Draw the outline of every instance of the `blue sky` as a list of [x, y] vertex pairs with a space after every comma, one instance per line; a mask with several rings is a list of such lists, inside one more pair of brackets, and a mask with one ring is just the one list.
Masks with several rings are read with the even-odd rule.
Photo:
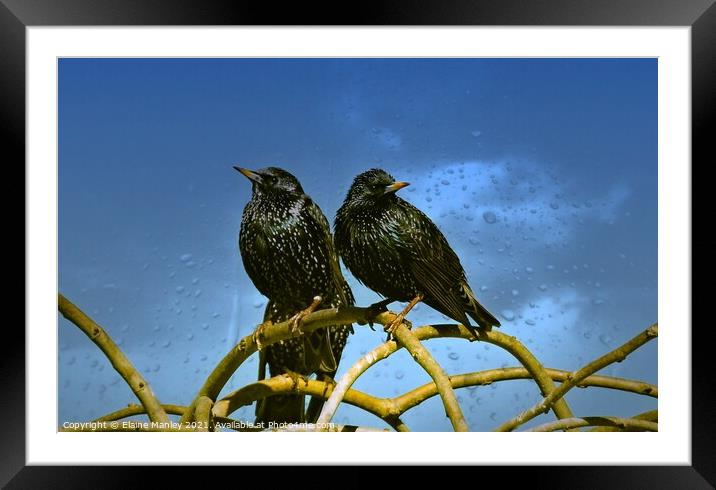
[[[503, 320], [502, 332], [517, 336], [549, 367], [573, 369], [619, 345], [657, 320], [657, 60], [647, 59], [62, 59], [59, 63], [59, 290], [104, 326], [147, 377], [163, 403], [188, 403], [210, 370], [238, 337], [248, 334], [261, 319], [265, 299], [253, 288], [241, 265], [237, 244], [241, 214], [251, 188], [231, 166], [237, 164], [253, 168], [276, 164], [294, 173], [331, 221], [356, 173], [378, 166], [413, 184], [400, 194], [433, 217], [461, 258], [471, 284], [486, 306]], [[59, 363], [60, 421], [91, 419], [135, 400], [96, 347], [59, 317]], [[540, 394], [530, 382], [514, 381], [459, 392], [472, 430], [488, 430], [537, 401]], [[437, 339], [426, 344], [452, 374], [516, 364], [496, 347]], [[393, 396], [427, 381], [426, 375], [401, 352], [366, 372], [355, 387], [382, 396]], [[631, 415], [656, 407], [653, 399], [595, 389], [573, 391], [567, 398], [578, 415]], [[605, 373], [656, 382], [656, 342]], [[415, 430], [450, 430], [437, 399], [406, 413], [405, 422]], [[343, 356], [342, 368], [382, 341], [383, 334], [358, 327]], [[380, 420], [345, 406], [336, 421], [381, 426]], [[256, 360], [241, 367], [227, 389], [238, 388], [256, 378]], [[443, 316], [422, 305], [410, 316], [414, 324], [447, 321]], [[359, 304], [370, 304], [378, 297], [347, 274]], [[243, 408], [234, 416], [252, 420], [253, 408]]]

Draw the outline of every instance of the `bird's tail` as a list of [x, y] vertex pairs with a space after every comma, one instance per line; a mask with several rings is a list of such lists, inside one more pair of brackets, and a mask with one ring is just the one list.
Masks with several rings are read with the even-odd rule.
[[296, 423], [305, 422], [305, 395], [277, 395], [257, 401], [256, 410], [256, 423], [263, 423], [264, 427], [268, 428], [270, 423]]
[[468, 301], [466, 312], [469, 316], [475, 320], [482, 329], [489, 331], [494, 326], [498, 327], [502, 325], [497, 318], [493, 315], [479, 302], [470, 288], [465, 284], [463, 288]]

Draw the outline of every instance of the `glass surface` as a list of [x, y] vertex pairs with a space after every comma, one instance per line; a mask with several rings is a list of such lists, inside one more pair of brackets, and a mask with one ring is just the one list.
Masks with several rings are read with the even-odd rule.
[[[257, 292], [243, 269], [237, 242], [242, 211], [251, 194], [250, 184], [232, 166], [258, 168], [274, 164], [294, 173], [331, 222], [355, 174], [377, 166], [412, 184], [399, 192], [436, 222], [462, 261], [473, 289], [483, 304], [503, 321], [501, 331], [517, 337], [548, 367], [573, 370], [620, 345], [657, 320], [657, 59], [60, 59], [59, 68], [59, 290], [105, 328], [149, 382], [161, 402], [186, 405], [224, 354], [261, 321], [266, 299]], [[59, 421], [86, 421], [138, 401], [102, 354], [75, 326], [59, 315]], [[457, 391], [471, 431], [490, 430], [541, 399], [535, 383], [524, 379]], [[450, 374], [519, 365], [507, 352], [484, 343], [439, 338], [425, 344]], [[396, 396], [430, 380], [403, 350], [367, 371], [353, 387], [378, 396]], [[591, 387], [573, 390], [566, 396], [575, 414], [630, 416], [657, 407], [656, 399]], [[657, 342], [652, 342], [600, 373], [657, 383]], [[438, 396], [403, 415], [411, 430], [434, 431], [452, 430]], [[383, 330], [356, 326], [341, 362], [339, 377], [356, 359], [385, 340]], [[379, 418], [342, 404], [334, 422], [386, 428]], [[254, 355], [231, 379], [223, 394], [256, 380], [257, 359]], [[454, 322], [423, 304], [408, 316], [414, 325]], [[365, 306], [381, 298], [344, 271], [359, 304]], [[253, 405], [231, 415], [253, 421]], [[551, 413], [534, 419], [526, 427], [553, 420]]]

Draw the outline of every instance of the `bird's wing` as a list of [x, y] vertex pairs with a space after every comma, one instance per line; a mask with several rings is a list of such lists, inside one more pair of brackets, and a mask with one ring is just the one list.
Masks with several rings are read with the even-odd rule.
[[465, 281], [465, 274], [458, 257], [452, 249], [444, 236], [433, 222], [417, 208], [413, 208], [410, 213], [418, 212], [422, 215], [421, 219], [412, 221], [412, 226], [399, 230], [404, 248], [403, 253], [407, 259], [408, 265], [425, 297], [424, 301], [448, 316], [465, 324], [469, 324], [465, 311], [464, 303], [458, 285]]
[[257, 226], [250, 221], [243, 220], [241, 226], [239, 244], [239, 248], [243, 264], [246, 271], [252, 282], [263, 295], [268, 296], [269, 292], [266, 288], [262, 280], [263, 274], [259, 268], [261, 264], [269, 263], [271, 259], [270, 254], [271, 253], [268, 241], [261, 227]]
[[329, 223], [325, 216], [319, 207], [311, 200], [307, 207], [312, 218], [319, 226], [323, 234], [324, 242], [326, 244], [330, 263], [332, 279], [335, 287], [336, 292], [342, 305], [354, 305], [354, 298], [350, 289], [342, 274]]

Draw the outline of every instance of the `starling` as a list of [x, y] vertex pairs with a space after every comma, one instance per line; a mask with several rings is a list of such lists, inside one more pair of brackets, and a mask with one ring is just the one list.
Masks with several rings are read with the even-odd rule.
[[465, 273], [459, 259], [443, 235], [430, 218], [414, 206], [397, 196], [396, 191], [410, 184], [397, 181], [382, 169], [373, 169], [360, 174], [355, 178], [344, 202], [338, 211], [335, 221], [335, 246], [346, 266], [359, 281], [391, 301], [412, 302], [402, 315], [420, 300], [441, 313], [470, 328], [468, 316], [475, 320], [482, 329], [490, 330], [494, 326], [500, 326], [500, 322], [480, 304], [467, 282]]
[[[275, 323], [291, 319], [299, 320], [301, 312], [319, 295], [322, 299], [319, 309], [355, 304], [353, 295], [341, 272], [328, 221], [320, 209], [304, 191], [296, 177], [283, 169], [270, 167], [255, 171], [233, 167], [252, 181], [252, 197], [244, 209], [239, 236], [239, 247], [244, 266], [255, 287], [269, 299], [263, 319]], [[264, 379], [266, 363], [271, 376], [288, 373], [307, 377], [315, 373], [318, 379], [333, 380], [348, 335], [353, 332], [351, 325], [335, 325], [309, 334], [271, 344], [261, 351], [259, 379]], [[324, 401], [313, 398], [306, 413], [303, 395], [282, 395], [265, 398], [256, 405], [257, 422], [270, 423], [315, 421]]]

